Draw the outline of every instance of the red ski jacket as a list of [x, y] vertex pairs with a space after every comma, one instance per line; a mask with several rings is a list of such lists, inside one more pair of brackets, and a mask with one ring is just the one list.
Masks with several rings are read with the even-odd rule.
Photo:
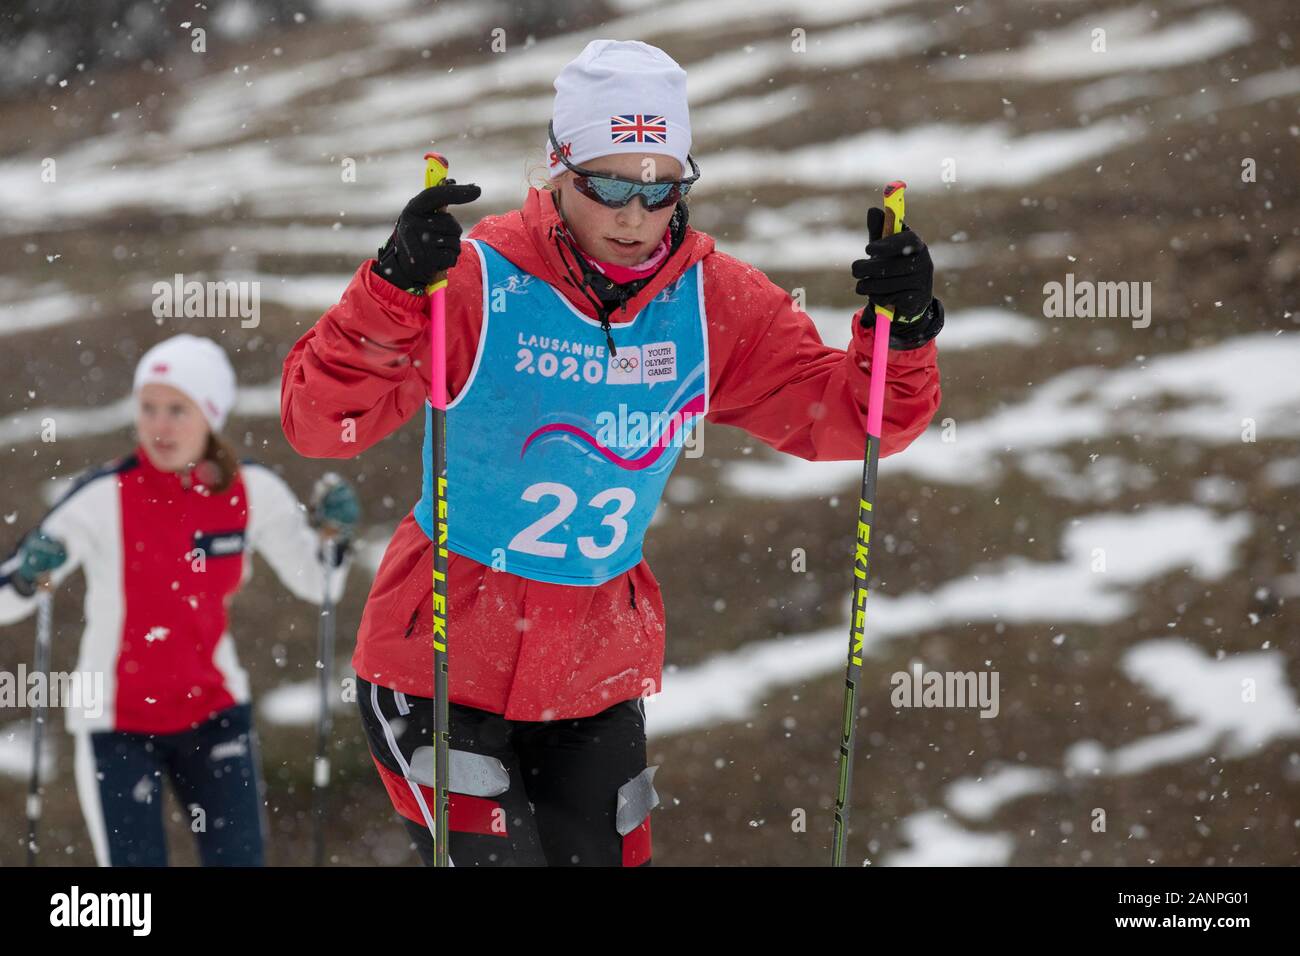
[[[528, 580], [451, 552], [448, 559], [450, 701], [528, 721], [589, 716], [623, 700], [660, 690], [665, 635], [663, 595], [646, 561], [596, 588]], [[825, 346], [808, 315], [758, 269], [716, 250], [712, 237], [688, 226], [682, 243], [645, 287], [609, 320], [624, 323], [694, 264], [703, 259], [709, 362], [708, 423], [738, 426], [776, 449], [810, 460], [855, 460], [864, 454], [873, 330], [860, 328], [855, 314], [848, 352]], [[296, 344], [285, 359], [281, 399], [282, 428], [290, 444], [304, 456], [352, 458], [422, 412], [429, 387], [428, 298], [399, 290], [372, 272], [369, 259], [357, 271], [342, 296]], [[432, 698], [431, 593], [433, 547], [409, 513], [398, 526], [374, 580], [359, 630], [352, 666], [366, 680], [415, 696]], [[522, 209], [484, 219], [468, 233], [565, 295], [581, 313], [596, 319], [592, 305], [569, 278], [550, 231], [560, 218], [551, 193], [531, 188]], [[889, 352], [881, 456], [900, 452], [928, 426], [941, 400], [936, 344]], [[473, 367], [484, 314], [478, 256], [466, 245], [449, 275], [447, 298], [448, 390], [458, 395]]]

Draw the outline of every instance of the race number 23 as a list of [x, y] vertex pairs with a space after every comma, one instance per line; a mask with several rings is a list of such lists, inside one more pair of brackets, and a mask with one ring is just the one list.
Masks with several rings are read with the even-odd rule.
[[[549, 496], [558, 500], [553, 509], [517, 533], [508, 544], [510, 549], [543, 557], [564, 558], [567, 552], [568, 543], [543, 540], [543, 536], [568, 518], [578, 507], [578, 497], [575, 491], [565, 484], [554, 482], [541, 482], [530, 485], [523, 493], [522, 499], [534, 504]], [[581, 536], [577, 538], [578, 549], [586, 558], [603, 559], [617, 551], [626, 538], [628, 528], [625, 517], [635, 504], [635, 493], [628, 487], [614, 487], [601, 491], [587, 502], [587, 506], [602, 511], [612, 503], [615, 509], [602, 517], [601, 525], [610, 529], [611, 539], [602, 545], [593, 536]]]

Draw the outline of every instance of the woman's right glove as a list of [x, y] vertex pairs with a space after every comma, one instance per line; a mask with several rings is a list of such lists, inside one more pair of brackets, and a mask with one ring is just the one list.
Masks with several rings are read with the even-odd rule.
[[11, 576], [10, 581], [16, 591], [26, 597], [34, 593], [40, 578], [65, 563], [67, 556], [66, 550], [60, 541], [37, 529], [29, 533], [21, 544], [18, 553], [21, 562]]
[[380, 250], [372, 270], [397, 287], [415, 294], [422, 294], [435, 275], [450, 269], [458, 259], [460, 249], [461, 225], [444, 207], [474, 202], [481, 195], [480, 187], [473, 184], [456, 184], [454, 180], [448, 180], [441, 184], [426, 188], [409, 202], [402, 212], [388, 241]]

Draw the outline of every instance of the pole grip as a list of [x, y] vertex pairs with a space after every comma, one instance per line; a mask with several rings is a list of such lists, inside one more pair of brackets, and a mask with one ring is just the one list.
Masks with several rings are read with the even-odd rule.
[[[444, 271], [434, 275], [433, 280], [425, 289], [430, 298], [431, 342], [430, 399], [434, 408], [445, 412], [447, 403], [446, 360], [445, 293], [448, 278]], [[449, 171], [449, 163], [446, 157], [438, 153], [432, 152], [424, 154], [426, 163], [424, 179], [425, 188], [439, 185], [445, 180]]]
[[[446, 180], [449, 170], [449, 160], [441, 154], [434, 152], [428, 152], [424, 157], [426, 163], [424, 179], [424, 188], [428, 188], [442, 184]], [[446, 272], [439, 272], [434, 275], [433, 280], [426, 288], [426, 293], [430, 294], [438, 287], [446, 285]], [[436, 211], [443, 211], [445, 206]]]
[[[891, 322], [895, 311], [892, 306], [882, 306], [876, 309], [876, 319], [871, 369], [872, 373], [868, 395], [868, 414], [867, 428], [868, 434], [879, 440], [882, 434], [885, 378]], [[882, 237], [894, 235], [901, 230], [904, 219], [905, 182], [898, 180], [885, 185], [883, 192], [884, 218]]]

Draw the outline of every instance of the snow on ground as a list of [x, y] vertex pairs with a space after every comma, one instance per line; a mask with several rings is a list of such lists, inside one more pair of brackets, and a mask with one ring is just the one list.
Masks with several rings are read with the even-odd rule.
[[[136, 208], [203, 216], [240, 202], [247, 217], [373, 215], [373, 210], [401, 208], [420, 172], [412, 158], [427, 147], [431, 127], [436, 140], [474, 133], [456, 144], [456, 158], [485, 190], [482, 208], [510, 208], [522, 190], [529, 164], [540, 160], [545, 143], [529, 119], [550, 108], [552, 78], [587, 38], [621, 34], [646, 36], [687, 23], [752, 25], [756, 18], [792, 16], [789, 3], [730, 1], [634, 11], [595, 30], [532, 42], [513, 41], [501, 55], [443, 73], [431, 64], [394, 74], [390, 70], [399, 51], [420, 45], [429, 30], [475, 32], [491, 21], [492, 8], [463, 4], [397, 18], [353, 49], [304, 63], [260, 61], [189, 80], [163, 131], [141, 131], [131, 110], [120, 111], [113, 130], [60, 150], [56, 182], [40, 182], [40, 156], [13, 156], [0, 163], [0, 199], [7, 233]], [[788, 177], [842, 184], [886, 182], [898, 167], [933, 169], [960, 144], [959, 187], [1025, 184], [1109, 152], [1139, 136], [1137, 125], [1114, 120], [1094, 125], [1018, 135], [1003, 121], [974, 125], [938, 124], [896, 131], [878, 130], [780, 153], [726, 148], [725, 142], [791, 116], [812, 94], [811, 86], [825, 71], [865, 66], [919, 51], [943, 39], [934, 25], [910, 16], [872, 18], [903, 3], [899, 0], [802, 4], [801, 22], [809, 25], [806, 52], [796, 52], [786, 36], [687, 62], [705, 175], [697, 190], [743, 188]], [[411, 116], [406, 104], [432, 100], [446, 105], [423, 117]], [[763, 78], [782, 76], [781, 86], [746, 96]], [[344, 181], [341, 164], [346, 157], [357, 160], [356, 182]], [[409, 180], [392, 170], [412, 162]], [[325, 91], [333, 95], [327, 106], [317, 102]], [[922, 179], [913, 188], [933, 188]]]
[[[881, 478], [905, 472], [933, 481], [957, 484], [991, 483], [1002, 473], [998, 457], [1008, 453], [1020, 458], [1034, 452], [1098, 443], [1106, 437], [1185, 438], [1213, 446], [1241, 442], [1245, 420], [1254, 421], [1259, 436], [1292, 437], [1300, 434], [1300, 336], [1264, 333], [1236, 337], [1208, 347], [1161, 355], [1115, 370], [1084, 365], [1032, 386], [1023, 402], [1006, 405], [982, 419], [955, 423], [955, 440], [944, 440], [942, 409], [930, 429], [917, 438], [903, 455], [881, 459]], [[773, 456], [769, 459], [736, 463], [724, 477], [735, 491], [758, 498], [800, 497], [846, 491], [861, 480], [862, 462], [810, 462], [790, 456]], [[1157, 412], [1145, 407], [1162, 395], [1181, 400], [1178, 408]]]
[[949, 807], [965, 819], [976, 821], [990, 821], [1002, 806], [1023, 797], [1050, 792], [1056, 784], [1057, 772], [1047, 769], [1015, 765], [996, 765], [977, 778], [961, 778], [946, 789], [945, 800]]
[[942, 34], [932, 25], [910, 16], [891, 20], [855, 25], [841, 25], [824, 32], [811, 31], [806, 36], [806, 51], [796, 53], [788, 36], [764, 43], [752, 44], [693, 63], [689, 67], [691, 104], [714, 102], [736, 91], [750, 89], [772, 76], [787, 71], [805, 71], [815, 76], [825, 70], [863, 65], [918, 52], [937, 40]]
[[[23, 780], [28, 780], [31, 771], [32, 741], [30, 720], [24, 719], [0, 725], [0, 776]], [[40, 776], [43, 784], [51, 782], [57, 777], [57, 765], [54, 741], [50, 737], [51, 724], [47, 724], [42, 743]], [[9, 812], [17, 820], [19, 812], [15, 809]]]
[[1044, 330], [1048, 323], [1027, 317], [1005, 308], [992, 306], [957, 310], [946, 314], [944, 333], [946, 337], [944, 344], [946, 350], [963, 350], [1002, 346], [1024, 347], [1036, 344], [1042, 339]]
[[[849, 267], [853, 259], [863, 258], [867, 234], [865, 224], [860, 228], [821, 227], [812, 229], [796, 244], [790, 244], [788, 235], [735, 239], [715, 239], [716, 249], [763, 270], [824, 270], [830, 262], [842, 263], [845, 290], [851, 292], [855, 288]], [[984, 257], [986, 248], [982, 243], [940, 243], [928, 245], [937, 271], [974, 267]], [[865, 212], [868, 197], [864, 196], [861, 208]]]
[[[1036, 320], [1003, 308], [992, 306], [946, 312], [945, 317], [943, 351], [948, 352], [993, 347], [1026, 347], [1039, 342], [1048, 323], [1042, 320]], [[861, 305], [851, 308], [836, 309], [820, 306], [809, 307], [807, 311], [824, 343], [834, 348], [847, 349], [852, 333], [852, 316]]]
[[[1104, 623], [1121, 619], [1133, 611], [1137, 594], [1146, 582], [1184, 568], [1206, 582], [1220, 580], [1235, 566], [1235, 548], [1249, 533], [1250, 519], [1242, 514], [1221, 517], [1208, 509], [1186, 506], [1152, 509], [1136, 514], [1095, 514], [1075, 519], [1064, 533], [1062, 561], [1033, 563], [1017, 556], [992, 564], [967, 578], [951, 581], [931, 593], [911, 592], [895, 597], [877, 592], [871, 595], [865, 652], [870, 653], [885, 641], [952, 624], [974, 626], [1002, 621], [1057, 623], [1073, 621]], [[667, 669], [662, 692], [646, 700], [649, 736], [666, 736], [729, 721], [743, 721], [773, 692], [843, 668], [849, 631], [843, 623], [817, 631], [753, 642], [689, 668]], [[276, 715], [299, 714], [299, 722], [310, 722], [305, 704], [295, 707], [291, 701], [312, 700], [314, 682], [284, 685], [289, 703], [274, 705]], [[359, 564], [373, 572], [384, 548], [382, 532], [368, 533]], [[1106, 551], [1105, 572], [1093, 571], [1096, 547]], [[289, 717], [274, 716], [276, 722], [293, 722]]]
[[618, 22], [620, 28], [638, 27], [643, 30], [688, 29], [694, 30], [715, 29], [727, 24], [748, 25], [768, 19], [783, 23], [787, 21], [820, 25], [866, 18], [906, 5], [909, 0], [717, 0], [708, 4], [687, 1], [669, 6], [647, 3], [627, 5], [632, 12], [638, 8], [648, 10], [642, 20]]
[[[133, 397], [129, 394], [116, 401], [95, 407], [42, 406], [25, 410], [0, 419], [0, 445], [18, 445], [41, 441], [45, 420], [54, 421], [58, 440], [109, 434], [130, 426], [134, 420], [135, 405]], [[235, 416], [279, 416], [280, 381], [278, 377], [273, 381], [260, 385], [241, 385], [234, 411]]]
[[[289, 308], [323, 312], [328, 308], [337, 304], [352, 278], [353, 273], [280, 275], [257, 272], [232, 273], [226, 276], [226, 281], [257, 284], [258, 292], [262, 303], [276, 303]], [[186, 279], [205, 280], [201, 274], [186, 275]], [[279, 415], [278, 404], [274, 414]]]
[[[1038, 562], [1015, 556], [991, 564], [966, 577], [952, 580], [928, 593], [908, 592], [896, 597], [877, 592], [871, 594], [864, 650], [869, 655], [887, 640], [948, 626], [989, 627], [1000, 621], [1057, 625], [1078, 621], [1097, 625], [1120, 620], [1134, 612], [1143, 585], [1166, 574], [1184, 570], [1207, 582], [1222, 580], [1236, 565], [1236, 547], [1250, 534], [1251, 520], [1245, 513], [1221, 517], [1208, 509], [1182, 505], [1125, 514], [1097, 514], [1074, 519], [1063, 535], [1063, 558], [1055, 562]], [[665, 672], [662, 692], [646, 701], [649, 735], [664, 736], [746, 718], [773, 692], [843, 668], [848, 647], [847, 622], [817, 631], [748, 643], [696, 666]], [[1094, 570], [1098, 548], [1104, 552], [1105, 571]]]
[[[414, 158], [428, 143], [380, 149], [370, 142], [334, 139], [335, 155], [313, 154], [307, 141], [245, 141], [195, 152], [173, 142], [159, 142], [148, 164], [89, 159], [86, 152], [70, 152], [59, 157], [57, 182], [33, 185], [33, 159], [27, 156], [0, 161], [0, 202], [6, 209], [7, 232], [21, 232], [29, 223], [103, 215], [119, 209], [142, 208], [200, 216], [218, 211], [236, 200], [256, 216], [337, 217], [341, 212], [368, 215], [379, 209], [401, 210], [422, 172]], [[931, 124], [897, 131], [876, 130], [789, 150], [723, 149], [696, 156], [706, 173], [694, 190], [698, 195], [803, 179], [875, 187], [893, 177], [899, 168], [940, 169], [944, 160], [958, 157], [956, 187], [1020, 187], [1110, 152], [1140, 136], [1138, 125], [1109, 119], [1082, 129], [1066, 129], [1018, 135], [1002, 121], [977, 125]], [[456, 161], [473, 171], [488, 204], [511, 206], [523, 191], [530, 162], [541, 160], [545, 137], [508, 152], [474, 140], [457, 145]], [[342, 159], [359, 154], [355, 181], [344, 181]], [[910, 183], [914, 190], [925, 191], [941, 187], [937, 175]], [[408, 178], [393, 173], [408, 164], [412, 171]]]
[[978, 779], [964, 778], [949, 786], [944, 797], [949, 807], [964, 818], [977, 822], [990, 820], [1006, 803], [1047, 793], [1061, 785], [1064, 776], [1136, 775], [1167, 765], [1210, 757], [1229, 760], [1248, 756], [1275, 741], [1300, 737], [1300, 709], [1286, 677], [1286, 661], [1281, 653], [1272, 650], [1212, 657], [1193, 643], [1172, 635], [1142, 642], [1126, 651], [1121, 664], [1126, 675], [1149, 695], [1164, 702], [1180, 722], [1175, 727], [1109, 748], [1092, 739], [1078, 740], [1065, 750], [1063, 771], [1007, 765], [993, 767]]
[[946, 160], [954, 160], [957, 188], [988, 187], [1020, 188], [1105, 154], [1140, 137], [1138, 125], [1111, 119], [1082, 128], [1019, 134], [1005, 122], [966, 125], [953, 123], [925, 124], [901, 130], [876, 129], [802, 147], [778, 150], [737, 148], [709, 156], [709, 178], [702, 177], [695, 190], [702, 194], [725, 189], [751, 188], [768, 183], [830, 180], [841, 186], [878, 187], [896, 177], [899, 169], [933, 170], [937, 174], [909, 181], [909, 191], [924, 193], [945, 187], [937, 175]]
[[[1251, 41], [1255, 33], [1248, 17], [1226, 8], [1205, 11], [1189, 19], [1162, 26], [1150, 8], [1097, 11], [1056, 30], [1034, 36], [1028, 45], [1012, 52], [981, 54], [944, 65], [945, 76], [959, 80], [1016, 79], [1047, 81], [1131, 71], [1154, 70], [1205, 61]], [[1093, 50], [1094, 30], [1105, 30], [1105, 51]]]
[[[319, 684], [314, 680], [282, 684], [259, 695], [256, 704], [259, 720], [278, 726], [307, 726], [315, 724], [320, 710]], [[355, 708], [355, 703], [345, 702], [341, 694], [337, 693], [331, 696], [331, 710], [336, 713], [350, 711]], [[352, 678], [355, 691], [355, 675], [349, 668], [336, 675], [332, 685], [338, 687], [341, 681]]]
[[1164, 700], [1179, 721], [1179, 726], [1108, 749], [1095, 741], [1079, 741], [1067, 750], [1064, 762], [1072, 773], [1138, 774], [1163, 765], [1209, 756], [1219, 759], [1243, 758], [1275, 740], [1300, 737], [1300, 708], [1287, 679], [1285, 657], [1276, 650], [1212, 657], [1191, 642], [1173, 636], [1143, 641], [1125, 652], [1121, 667], [1128, 678], [1151, 695]]
[[[799, 84], [752, 96], [734, 96], [714, 104], [691, 110], [692, 134], [703, 141], [734, 137], [776, 124], [807, 110], [815, 95], [815, 90], [809, 86]], [[549, 100], [545, 109], [551, 109]]]
[[1085, 115], [1112, 105], [1136, 99], [1146, 99], [1162, 93], [1167, 87], [1157, 77], [1125, 74], [1120, 76], [1101, 79], [1080, 88], [1073, 93], [1073, 102], [1076, 110]]
[[[1109, 749], [1095, 740], [1080, 740], [1066, 749], [1063, 772], [1034, 767], [996, 766], [977, 779], [964, 778], [947, 787], [944, 802], [961, 817], [976, 822], [989, 821], [1007, 803], [1048, 793], [1060, 786], [1064, 777], [1086, 775], [1134, 776], [1167, 765], [1208, 758], [1227, 760], [1245, 757], [1276, 741], [1300, 737], [1300, 708], [1287, 680], [1285, 659], [1277, 650], [1212, 657], [1196, 645], [1177, 637], [1163, 637], [1140, 643], [1125, 652], [1121, 667], [1130, 679], [1171, 709], [1180, 723], [1169, 730], [1142, 737]], [[982, 862], [994, 865], [1005, 863], [1015, 840], [1008, 834], [969, 833], [950, 822], [941, 810], [931, 809], [909, 818], [903, 827], [913, 848], [887, 857], [889, 865], [947, 865]], [[980, 853], [1006, 850], [1002, 859], [980, 860]], [[1004, 842], [989, 845], [981, 841], [993, 836]]]
[[[1070, 476], [1064, 458], [1044, 459], [1036, 454], [1110, 436], [1140, 434], [1146, 437], [1184, 437], [1214, 445], [1240, 441], [1243, 419], [1254, 419], [1260, 435], [1300, 435], [1300, 375], [1300, 338], [1261, 334], [1234, 338], [1210, 347], [1158, 356], [1141, 365], [1112, 370], [1084, 366], [1033, 387], [1027, 399], [974, 421], [957, 423], [955, 441], [944, 441], [941, 417], [902, 454], [881, 460], [882, 477], [906, 471], [929, 480], [959, 484], [991, 481], [1000, 471], [996, 456], [1013, 452], [1041, 475], [1051, 478], [1072, 498], [1088, 487], [1114, 487], [1115, 463], [1102, 458], [1099, 468], [1110, 473]], [[734, 462], [723, 477], [734, 491], [759, 498], [803, 497], [845, 492], [861, 479], [862, 462], [809, 462], [791, 456], [772, 456], [770, 460]], [[108, 434], [131, 423], [131, 398], [93, 408], [43, 406], [0, 418], [0, 445], [39, 442], [44, 420], [53, 418], [62, 437]], [[279, 416], [279, 380], [241, 388], [236, 415]], [[319, 295], [323, 302], [335, 296], [332, 277], [318, 276], [285, 282], [285, 295]], [[996, 310], [988, 316], [1005, 341], [1035, 322]], [[847, 328], [852, 312], [831, 316], [819, 310], [814, 316], [833, 344], [835, 327]], [[1163, 394], [1182, 399], [1186, 407], [1157, 413], [1142, 409], [1141, 403]], [[281, 285], [269, 282], [266, 287], [279, 294]]]
[[1008, 863], [1015, 845], [1011, 835], [999, 833], [977, 833], [966, 830], [950, 820], [947, 813], [938, 809], [928, 809], [904, 818], [900, 826], [902, 834], [910, 846], [887, 855], [882, 862], [889, 866], [1003, 866]]
[[299, 224], [283, 226], [262, 224], [212, 227], [196, 232], [193, 242], [196, 249], [207, 252], [231, 251], [273, 256], [290, 249], [301, 255], [332, 255], [356, 257], [372, 246], [379, 247], [392, 230], [392, 221], [361, 225], [344, 226], [339, 221], [329, 226], [314, 226]]
[[92, 296], [72, 294], [57, 283], [43, 283], [28, 290], [26, 296], [20, 300], [0, 302], [0, 337], [47, 328], [84, 320], [97, 314], [99, 310], [97, 299]]

